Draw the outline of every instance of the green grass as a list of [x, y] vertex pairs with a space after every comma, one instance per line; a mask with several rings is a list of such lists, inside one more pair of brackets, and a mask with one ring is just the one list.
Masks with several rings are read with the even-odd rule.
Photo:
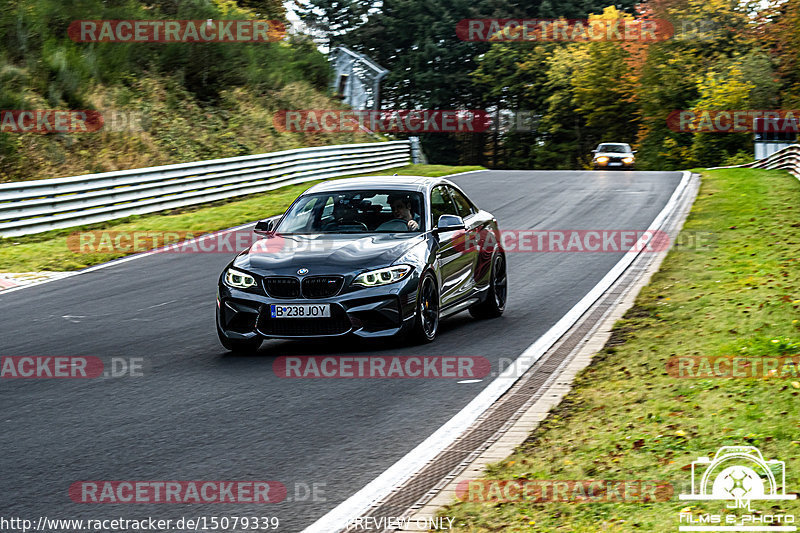
[[[704, 171], [702, 188], [684, 228], [684, 242], [690, 242], [686, 232], [712, 232], [716, 238], [703, 248], [681, 247], [673, 249], [626, 315], [616, 324], [610, 341], [576, 380], [574, 389], [511, 457], [488, 468], [486, 479], [629, 480], [661, 480], [671, 483], [675, 491], [671, 501], [659, 503], [455, 503], [440, 514], [456, 518], [457, 531], [554, 532], [639, 531], [656, 532], [677, 531], [679, 511], [723, 513], [725, 504], [679, 501], [677, 495], [690, 489], [689, 463], [726, 445], [759, 446], [766, 459], [786, 460], [787, 492], [800, 492], [800, 379], [679, 379], [668, 376], [665, 363], [671, 356], [724, 355], [775, 356], [800, 354], [800, 182], [784, 172], [743, 169]], [[752, 502], [762, 513], [783, 511], [800, 515], [798, 500], [787, 502]]]
[[[125, 253], [75, 253], [67, 247], [67, 237], [74, 232], [91, 230], [172, 232], [177, 231], [187, 231], [202, 233], [219, 230], [265, 218], [282, 213], [297, 196], [318, 181], [281, 188], [270, 192], [239, 199], [172, 211], [134, 217], [87, 226], [51, 231], [39, 234], [14, 238], [0, 239], [0, 272], [70, 271], [80, 269], [128, 255]], [[479, 169], [483, 167], [451, 167], [440, 165], [409, 165], [376, 173], [380, 175], [395, 173], [406, 175], [439, 176]]]

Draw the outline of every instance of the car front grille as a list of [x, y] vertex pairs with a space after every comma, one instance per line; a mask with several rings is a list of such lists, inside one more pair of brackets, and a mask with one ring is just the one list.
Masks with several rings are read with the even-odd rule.
[[278, 298], [298, 298], [300, 295], [300, 283], [298, 279], [290, 277], [269, 277], [265, 279], [264, 283], [266, 291], [271, 297]]
[[328, 335], [339, 335], [348, 332], [352, 326], [347, 314], [340, 306], [333, 304], [331, 308], [331, 318], [271, 318], [268, 311], [262, 311], [258, 329], [263, 335], [289, 337], [308, 337]]
[[303, 279], [302, 284], [302, 295], [306, 298], [323, 298], [335, 296], [340, 290], [343, 284], [343, 277], [339, 276], [316, 276]]
[[314, 276], [306, 278], [301, 281], [293, 277], [269, 277], [264, 279], [264, 286], [268, 295], [274, 298], [305, 298], [312, 299], [332, 297], [339, 293], [344, 283], [344, 278], [341, 276]]

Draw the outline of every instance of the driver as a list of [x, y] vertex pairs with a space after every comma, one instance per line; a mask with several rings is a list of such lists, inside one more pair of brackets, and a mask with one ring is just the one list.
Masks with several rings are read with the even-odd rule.
[[395, 218], [405, 221], [410, 231], [415, 231], [419, 229], [420, 225], [420, 218], [419, 214], [412, 214], [412, 203], [409, 197], [405, 195], [390, 195], [388, 200]]

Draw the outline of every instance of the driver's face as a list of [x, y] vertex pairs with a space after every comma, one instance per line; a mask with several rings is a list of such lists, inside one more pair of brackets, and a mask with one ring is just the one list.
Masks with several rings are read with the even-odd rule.
[[402, 200], [397, 200], [391, 204], [393, 215], [397, 218], [410, 219], [410, 210], [405, 204]]

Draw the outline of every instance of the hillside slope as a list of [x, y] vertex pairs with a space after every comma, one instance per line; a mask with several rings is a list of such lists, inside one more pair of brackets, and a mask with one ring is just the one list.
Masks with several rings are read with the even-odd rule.
[[0, 136], [0, 181], [40, 179], [241, 155], [316, 145], [370, 141], [369, 136], [349, 134], [299, 134], [276, 131], [271, 116], [280, 109], [337, 108], [341, 105], [326, 95], [329, 71], [325, 56], [318, 52], [312, 42], [295, 36], [269, 43], [86, 43], [70, 40], [68, 25], [77, 20], [131, 20], [284, 19], [283, 6], [273, 0], [162, 0], [124, 0], [111, 7], [101, 0], [7, 0], [8, 7], [0, 13], [0, 110], [97, 110], [104, 116], [104, 127], [95, 132], [46, 133], [20, 133], [3, 126]]

